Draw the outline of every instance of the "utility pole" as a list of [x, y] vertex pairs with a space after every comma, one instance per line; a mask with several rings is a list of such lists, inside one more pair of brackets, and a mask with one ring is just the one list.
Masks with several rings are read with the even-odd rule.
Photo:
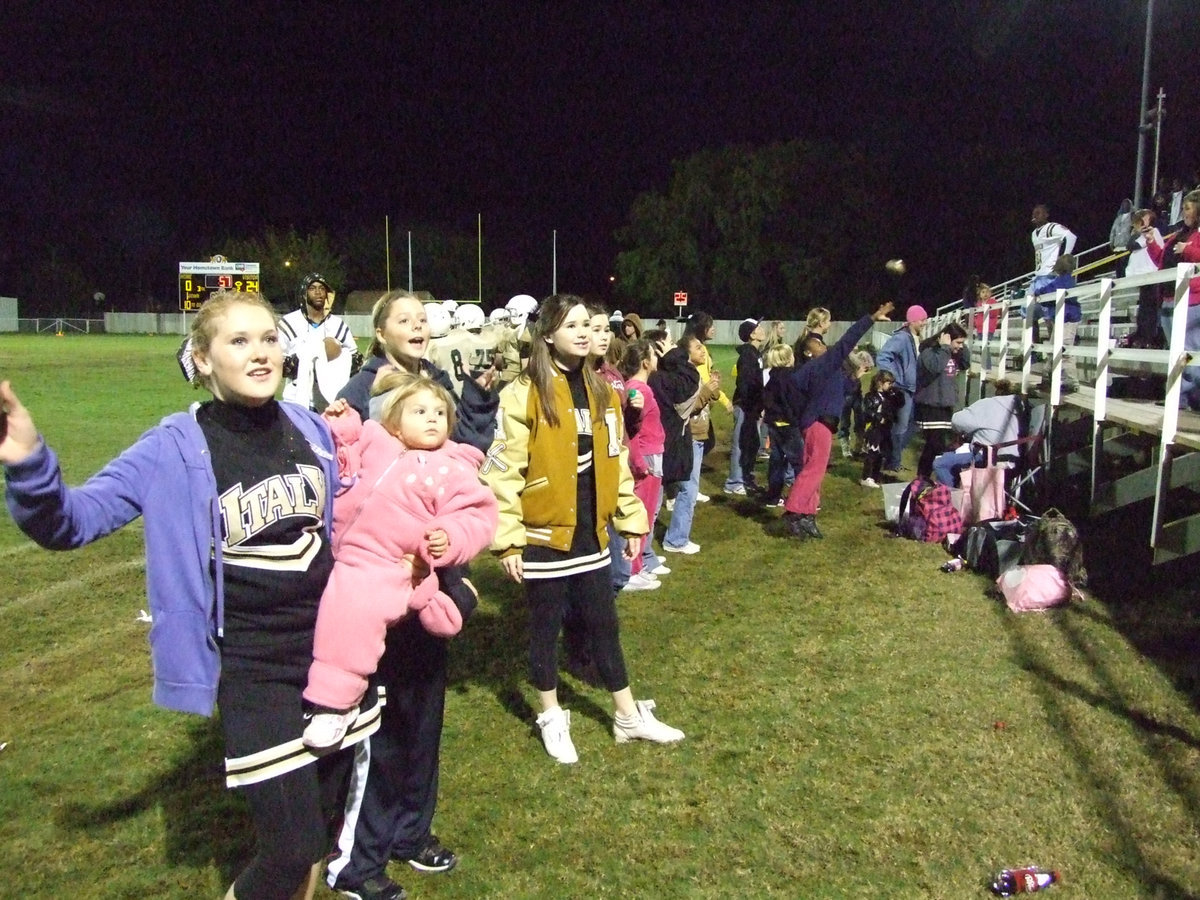
[[[1149, 112], [1149, 88], [1154, 0], [1147, 0], [1146, 27], [1144, 46], [1143, 69], [1140, 112], [1138, 130], [1139, 134], [1134, 195], [1134, 210], [1143, 208], [1143, 170], [1145, 157], [1146, 139], [1150, 126], [1147, 120]], [[1150, 189], [1153, 193], [1154, 186]]]

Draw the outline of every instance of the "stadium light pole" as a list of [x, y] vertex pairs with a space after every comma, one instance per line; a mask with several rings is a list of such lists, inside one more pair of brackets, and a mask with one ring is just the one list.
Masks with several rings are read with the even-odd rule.
[[1141, 97], [1138, 133], [1139, 135], [1134, 194], [1134, 210], [1143, 208], [1143, 173], [1147, 136], [1151, 126], [1147, 121], [1149, 110], [1149, 87], [1154, 0], [1147, 0]]

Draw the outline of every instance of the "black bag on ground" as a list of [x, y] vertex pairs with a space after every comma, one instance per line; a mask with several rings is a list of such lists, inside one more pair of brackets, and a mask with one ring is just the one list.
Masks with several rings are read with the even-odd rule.
[[994, 579], [1017, 565], [1020, 561], [1025, 537], [1031, 526], [1031, 519], [988, 519], [971, 525], [967, 528], [958, 551], [969, 568]]
[[1055, 507], [1047, 510], [1026, 537], [1020, 560], [1021, 565], [1048, 564], [1056, 566], [1072, 587], [1086, 586], [1087, 575], [1083, 560], [1082, 543], [1075, 525]]

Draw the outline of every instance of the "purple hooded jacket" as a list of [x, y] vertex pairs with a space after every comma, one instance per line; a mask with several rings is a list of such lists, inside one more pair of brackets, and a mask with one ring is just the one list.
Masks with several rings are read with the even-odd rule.
[[[189, 411], [169, 415], [79, 488], [65, 486], [55, 453], [43, 443], [25, 462], [5, 467], [7, 506], [20, 529], [44, 549], [75, 549], [113, 532], [141, 515], [144, 519], [147, 595], [153, 622], [149, 636], [154, 672], [153, 702], [165, 708], [211, 716], [220, 675], [220, 654], [216, 639], [222, 630], [224, 609], [221, 523], [216, 484], [206, 441], [195, 417], [197, 403]], [[327, 477], [325, 536], [330, 539], [333, 495], [338, 483], [331, 436], [323, 420], [306, 409], [287, 402], [279, 404], [311, 446]], [[210, 563], [215, 554], [215, 579]]]

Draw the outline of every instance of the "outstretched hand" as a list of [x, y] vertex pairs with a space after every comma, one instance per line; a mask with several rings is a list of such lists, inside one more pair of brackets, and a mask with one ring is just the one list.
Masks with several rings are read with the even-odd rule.
[[871, 319], [876, 322], [889, 320], [889, 315], [894, 309], [894, 304], [890, 301], [884, 301], [871, 315]]
[[0, 385], [0, 464], [11, 465], [25, 461], [38, 447], [38, 436], [36, 428], [29, 413], [14, 393], [8, 380], [4, 380]]

